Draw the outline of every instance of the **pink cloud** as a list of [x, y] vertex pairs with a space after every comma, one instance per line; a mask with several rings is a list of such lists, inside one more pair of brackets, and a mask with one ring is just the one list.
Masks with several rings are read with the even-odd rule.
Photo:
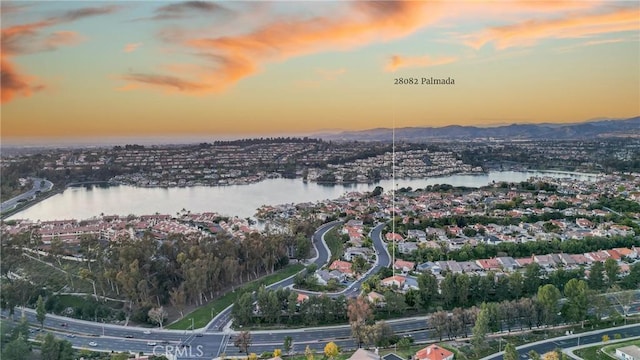
[[512, 25], [493, 27], [467, 37], [464, 42], [477, 50], [492, 41], [497, 49], [503, 49], [520, 46], [532, 46], [542, 40], [549, 39], [578, 38], [595, 35], [640, 30], [640, 22], [638, 16], [638, 10], [634, 8], [625, 8], [602, 14], [573, 15], [558, 19], [536, 20], [531, 20]]
[[[180, 89], [187, 92], [216, 92], [223, 91], [240, 80], [256, 73], [268, 62], [283, 61], [292, 57], [305, 55], [327, 50], [348, 50], [373, 43], [386, 41], [406, 36], [427, 25], [437, 18], [441, 5], [435, 2], [399, 0], [397, 1], [359, 1], [347, 3], [345, 12], [329, 17], [315, 17], [307, 19], [276, 20], [246, 34], [208, 38], [194, 37], [181, 40], [180, 44], [196, 51], [213, 66], [213, 70], [203, 67], [201, 73], [196, 76], [206, 86], [184, 87]], [[155, 85], [175, 88], [172, 82], [154, 82]], [[175, 41], [175, 34], [181, 35], [179, 31], [170, 31], [162, 36], [173, 35], [169, 38]], [[193, 80], [182, 79], [188, 84]], [[160, 76], [155, 74], [147, 74], [153, 77]]]
[[123, 50], [123, 52], [124, 52], [128, 53], [133, 52], [143, 45], [142, 43], [128, 43], [130, 44], [126, 44]]
[[17, 96], [29, 97], [32, 93], [44, 88], [43, 84], [34, 84], [37, 78], [21, 73], [12, 62], [13, 57], [31, 53], [46, 51], [52, 51], [62, 46], [69, 46], [81, 42], [84, 38], [75, 32], [69, 31], [59, 31], [46, 35], [40, 34], [44, 29], [56, 25], [71, 22], [82, 18], [112, 13], [118, 10], [118, 6], [107, 6], [103, 7], [92, 7], [72, 10], [55, 17], [50, 17], [40, 21], [3, 28], [0, 33], [0, 54], [1, 68], [2, 103], [9, 102]]

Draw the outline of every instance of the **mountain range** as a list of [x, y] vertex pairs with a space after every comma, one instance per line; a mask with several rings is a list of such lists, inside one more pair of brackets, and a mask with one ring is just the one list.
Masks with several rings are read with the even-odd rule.
[[[538, 124], [514, 124], [502, 126], [490, 127], [464, 126], [455, 125], [443, 127], [408, 127], [395, 129], [395, 141], [420, 142], [420, 141], [449, 140], [493, 139], [508, 140], [554, 140], [587, 139], [610, 137], [635, 137], [640, 138], [640, 116], [632, 118], [599, 120], [579, 123], [561, 124], [542, 123]], [[378, 128], [369, 130], [353, 131], [346, 131], [338, 133], [326, 133], [313, 135], [325, 140], [344, 141], [391, 141], [393, 137], [393, 130], [389, 128]]]

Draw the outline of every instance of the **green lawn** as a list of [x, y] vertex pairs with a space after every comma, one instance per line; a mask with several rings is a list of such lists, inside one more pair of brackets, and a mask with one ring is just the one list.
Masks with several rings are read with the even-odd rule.
[[260, 286], [272, 284], [289, 277], [304, 269], [304, 264], [294, 264], [288, 266], [283, 269], [254, 281], [248, 283], [243, 285], [232, 292], [227, 293], [221, 297], [208, 303], [188, 314], [183, 318], [167, 326], [167, 329], [184, 330], [191, 328], [191, 319], [193, 319], [195, 328], [201, 328], [207, 325], [212, 319], [212, 308], [214, 316], [234, 303], [241, 293], [256, 291]]
[[336, 260], [341, 258], [344, 252], [344, 243], [342, 238], [338, 232], [337, 228], [335, 228], [326, 233], [325, 237], [325, 241], [331, 253], [331, 261]]
[[615, 350], [618, 348], [633, 345], [639, 346], [640, 348], [640, 339], [636, 339], [634, 340], [633, 340], [621, 342], [603, 347], [602, 350], [604, 352], [611, 355], [611, 356], [615, 357]]

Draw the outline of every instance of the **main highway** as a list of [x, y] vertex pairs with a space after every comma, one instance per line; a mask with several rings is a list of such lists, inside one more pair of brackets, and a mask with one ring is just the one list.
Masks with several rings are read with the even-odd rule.
[[33, 184], [32, 188], [28, 191], [10, 199], [0, 204], [0, 212], [4, 212], [8, 210], [12, 209], [20, 203], [26, 201], [35, 197], [38, 193], [51, 190], [53, 186], [53, 183], [45, 179], [37, 178], [31, 178]]

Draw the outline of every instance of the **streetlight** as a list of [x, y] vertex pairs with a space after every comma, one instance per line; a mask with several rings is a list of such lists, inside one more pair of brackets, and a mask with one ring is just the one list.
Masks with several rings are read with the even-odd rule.
[[193, 331], [195, 329], [194, 324], [194, 319], [192, 318], [190, 318], [191, 322], [191, 327]]
[[214, 308], [213, 307], [209, 310], [211, 310], [211, 318], [213, 321], [214, 315]]

